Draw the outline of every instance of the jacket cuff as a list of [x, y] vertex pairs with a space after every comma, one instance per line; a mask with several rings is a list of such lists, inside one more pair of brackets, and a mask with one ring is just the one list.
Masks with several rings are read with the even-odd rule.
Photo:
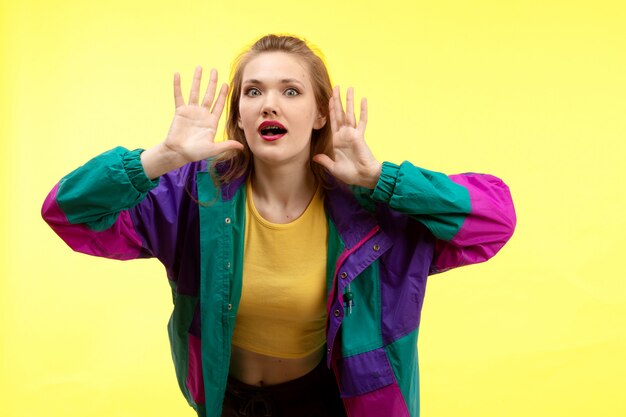
[[141, 162], [140, 156], [144, 149], [141, 148], [126, 152], [123, 156], [123, 165], [126, 173], [131, 183], [138, 192], [142, 194], [146, 193], [157, 186], [160, 178], [155, 178], [154, 180], [150, 180], [146, 175]]
[[395, 190], [395, 188], [399, 170], [399, 166], [393, 163], [387, 162], [383, 162], [381, 174], [375, 188], [374, 189], [371, 194], [372, 199], [379, 202], [389, 202]]

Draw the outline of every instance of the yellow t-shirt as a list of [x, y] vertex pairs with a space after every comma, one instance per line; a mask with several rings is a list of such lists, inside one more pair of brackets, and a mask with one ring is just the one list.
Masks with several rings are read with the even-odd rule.
[[326, 300], [327, 223], [321, 190], [317, 191], [308, 206], [300, 217], [288, 224], [275, 224], [263, 219], [254, 206], [250, 184], [248, 181], [247, 197], [242, 294], [238, 311], [232, 342], [236, 346], [265, 355], [287, 358], [299, 358], [307, 356], [322, 347], [325, 342]]

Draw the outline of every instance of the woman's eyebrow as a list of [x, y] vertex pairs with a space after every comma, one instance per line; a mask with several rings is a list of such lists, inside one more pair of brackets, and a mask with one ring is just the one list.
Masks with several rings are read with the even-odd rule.
[[[300, 84], [304, 88], [304, 84], [300, 81], [296, 79], [292, 78], [285, 78], [287, 79], [282, 79], [281, 78], [280, 83], [284, 84], [295, 83]], [[261, 84], [259, 85], [265, 84], [261, 81], [256, 79], [248, 79], [243, 82], [243, 84]]]

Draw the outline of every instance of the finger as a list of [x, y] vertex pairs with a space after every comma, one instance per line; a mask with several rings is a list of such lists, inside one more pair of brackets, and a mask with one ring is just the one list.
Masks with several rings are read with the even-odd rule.
[[210, 109], [211, 106], [215, 97], [216, 88], [217, 82], [217, 72], [215, 69], [211, 69], [209, 83], [205, 95], [203, 99], [202, 106], [206, 107]]
[[312, 157], [313, 161], [324, 167], [329, 173], [333, 174], [335, 165], [335, 163], [328, 155], [324, 154], [317, 154]]
[[181, 106], [185, 105], [181, 90], [180, 79], [180, 75], [177, 71], [174, 75], [174, 91], [175, 107], [177, 108]]
[[198, 103], [200, 83], [201, 81], [202, 68], [199, 65], [195, 70], [193, 79], [191, 87], [189, 99], [188, 104], [191, 105], [197, 105]]
[[337, 131], [337, 123], [335, 114], [334, 109], [334, 96], [330, 98], [329, 103], [329, 113], [331, 125], [331, 130], [333, 134]]
[[368, 109], [367, 104], [367, 100], [366, 98], [362, 98], [361, 103], [361, 108], [360, 112], [359, 123], [357, 129], [360, 133], [362, 135], [364, 135], [365, 130], [367, 123]]
[[346, 121], [348, 125], [352, 127], [356, 127], [356, 123], [354, 111], [354, 91], [352, 87], [349, 87], [347, 91], [346, 102]]
[[333, 91], [334, 103], [335, 115], [337, 123], [338, 126], [342, 126], [344, 123], [344, 114], [341, 101], [340, 94], [340, 87], [336, 86]]
[[218, 120], [220, 118], [225, 104], [228, 93], [228, 86], [225, 82], [221, 87], [219, 94], [211, 112], [218, 117]]

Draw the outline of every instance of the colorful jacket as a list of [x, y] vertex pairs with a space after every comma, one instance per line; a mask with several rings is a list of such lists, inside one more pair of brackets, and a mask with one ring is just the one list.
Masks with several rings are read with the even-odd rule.
[[[428, 275], [464, 265], [485, 261], [495, 254], [512, 235], [516, 220], [509, 189], [498, 177], [472, 173], [449, 176], [419, 168], [407, 162], [397, 165], [385, 162], [375, 190], [337, 185], [326, 192], [325, 201], [328, 223], [327, 289], [327, 359], [335, 374], [348, 416], [356, 417], [419, 416], [417, 341], [421, 310]], [[140, 150], [114, 149], [98, 156], [63, 178], [47, 197], [41, 210], [45, 220], [72, 249], [87, 254], [123, 260], [155, 256], [164, 264], [175, 303], [168, 327], [172, 355], [181, 392], [200, 417], [219, 417], [229, 369], [231, 340], [241, 292], [246, 197], [244, 178], [220, 186], [209, 173], [207, 161], [194, 162], [152, 181], [145, 176], [140, 160]], [[348, 288], [352, 294], [352, 310], [348, 309], [344, 299]]]

